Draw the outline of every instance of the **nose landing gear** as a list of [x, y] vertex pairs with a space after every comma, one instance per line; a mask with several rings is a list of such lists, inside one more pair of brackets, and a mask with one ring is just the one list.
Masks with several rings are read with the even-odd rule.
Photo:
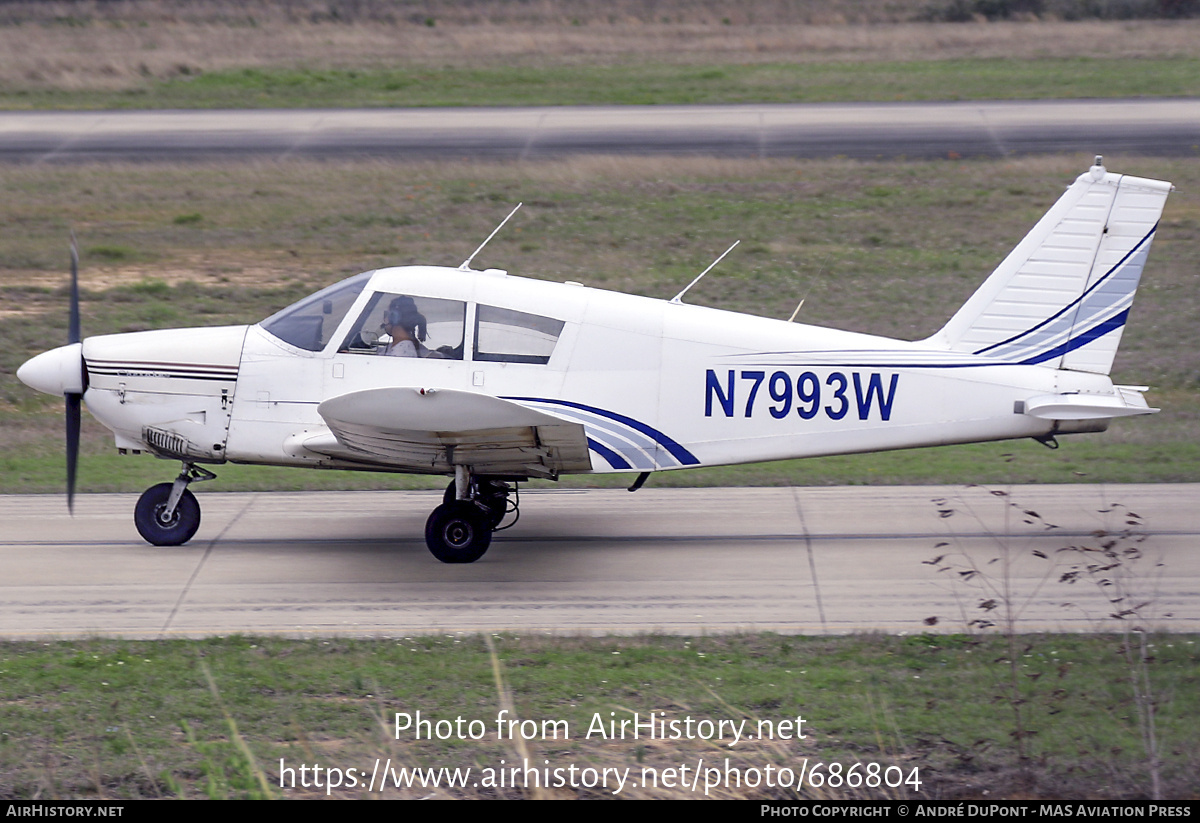
[[140, 497], [135, 507], [134, 520], [138, 532], [147, 542], [157, 546], [171, 546], [182, 545], [192, 538], [198, 529], [201, 517], [200, 506], [194, 495], [186, 487], [191, 483], [214, 479], [217, 475], [186, 461], [174, 483], [161, 483], [147, 489]]

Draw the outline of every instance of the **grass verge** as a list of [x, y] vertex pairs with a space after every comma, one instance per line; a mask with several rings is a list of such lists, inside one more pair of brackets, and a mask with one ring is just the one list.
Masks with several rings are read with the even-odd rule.
[[[1064, 438], [1060, 450], [1051, 451], [1029, 440], [1003, 444], [977, 444], [866, 455], [850, 455], [657, 473], [648, 481], [651, 487], [681, 487], [964, 484], [1057, 483], [1151, 483], [1200, 482], [1200, 444], [1184, 441], [1157, 443], [1112, 443], [1099, 436]], [[445, 488], [448, 479], [442, 477], [365, 472], [327, 471], [227, 464], [213, 468], [219, 476], [201, 491], [411, 490]], [[96, 432], [79, 464], [79, 488], [83, 493], [140, 492], [155, 484], [175, 478], [179, 464], [146, 456], [117, 456], [104, 435]], [[47, 437], [0, 455], [0, 494], [62, 493], [66, 482], [61, 439]], [[529, 481], [528, 488], [621, 488], [629, 486], [632, 475], [566, 476], [559, 481]]]
[[628, 104], [704, 103], [1196, 95], [1200, 22], [1194, 0], [1134, 0], [1109, 5], [1070, 0], [1031, 3], [906, 0], [762, 0], [736, 7], [705, 0], [660, 0], [654, 4], [589, 0], [543, 3], [357, 0], [327, 0], [321, 3], [208, 0], [137, 0], [115, 3], [56, 3], [10, 0], [0, 6], [0, 108], [134, 108]]
[[0, 110], [83, 109], [330, 108], [379, 107], [719, 104], [1072, 98], [1185, 97], [1200, 95], [1200, 60], [1188, 57], [1127, 59], [1042, 57], [859, 63], [787, 63], [683, 65], [638, 61], [595, 66], [522, 66], [325, 69], [262, 67], [233, 68], [141, 82], [128, 88], [108, 91], [87, 89], [13, 89], [0, 92]]
[[[848, 797], [1144, 797], [1147, 778], [1116, 637], [1038, 635], [1022, 638], [1019, 667], [1030, 756], [1022, 765], [1015, 758], [1002, 691], [1009, 651], [1002, 638], [970, 635], [816, 638], [762, 635], [604, 639], [449, 636], [302, 640], [256, 637], [146, 642], [94, 640], [1, 644], [0, 795], [13, 798], [242, 797], [362, 797], [377, 757], [399, 768], [472, 769], [468, 786], [386, 788], [383, 797], [527, 797], [525, 784], [488, 785], [487, 771], [521, 762], [514, 744], [521, 741], [537, 769], [629, 769], [622, 797], [705, 797], [703, 778], [695, 791], [653, 785], [643, 777], [701, 763], [765, 774], [816, 766], [868, 769], [872, 763], [921, 781], [889, 787], [740, 788], [723, 778], [709, 797], [840, 799]], [[1151, 674], [1162, 697], [1157, 709], [1165, 797], [1189, 797], [1196, 793], [1195, 717], [1200, 709], [1200, 652], [1194, 635], [1154, 636]], [[678, 739], [612, 737], [609, 724], [635, 715], [680, 723]], [[688, 716], [698, 737], [702, 721], [744, 723], [741, 741], [733, 746], [728, 724], [720, 740], [688, 739], [683, 733]], [[528, 740], [499, 739], [496, 722], [506, 696], [511, 711]], [[551, 786], [551, 797], [612, 797], [613, 781], [606, 787]], [[341, 787], [313, 786], [314, 765], [342, 770]], [[299, 766], [307, 765], [309, 788], [280, 788], [280, 776], [300, 783]], [[422, 740], [415, 737], [417, 713], [431, 725]], [[353, 788], [345, 777], [353, 766], [361, 784]]]

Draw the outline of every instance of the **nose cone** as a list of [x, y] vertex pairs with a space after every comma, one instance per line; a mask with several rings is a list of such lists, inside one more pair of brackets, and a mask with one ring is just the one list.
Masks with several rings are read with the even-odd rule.
[[19, 367], [17, 375], [22, 382], [33, 389], [56, 396], [62, 396], [69, 393], [82, 394], [84, 390], [82, 343], [74, 343], [39, 354]]

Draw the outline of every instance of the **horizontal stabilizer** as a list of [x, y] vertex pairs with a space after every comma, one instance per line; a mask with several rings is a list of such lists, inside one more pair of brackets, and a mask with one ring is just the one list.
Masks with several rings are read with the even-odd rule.
[[1159, 409], [1149, 407], [1141, 393], [1146, 387], [1135, 387], [1117, 386], [1117, 395], [1097, 395], [1077, 393], [1040, 395], [1025, 401], [1023, 413], [1036, 418], [1050, 420], [1096, 420], [1156, 413]]

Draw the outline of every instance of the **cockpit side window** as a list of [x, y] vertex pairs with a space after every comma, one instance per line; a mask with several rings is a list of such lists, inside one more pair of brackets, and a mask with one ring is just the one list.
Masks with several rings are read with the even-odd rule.
[[373, 272], [366, 272], [335, 284], [297, 302], [264, 320], [260, 325], [269, 333], [294, 346], [314, 352], [322, 350], [366, 285]]
[[340, 353], [377, 354], [442, 359], [463, 360], [466, 303], [462, 301], [380, 292], [373, 295], [339, 348]]
[[562, 320], [491, 306], [479, 305], [477, 311], [473, 359], [481, 361], [547, 364], [565, 324]]

